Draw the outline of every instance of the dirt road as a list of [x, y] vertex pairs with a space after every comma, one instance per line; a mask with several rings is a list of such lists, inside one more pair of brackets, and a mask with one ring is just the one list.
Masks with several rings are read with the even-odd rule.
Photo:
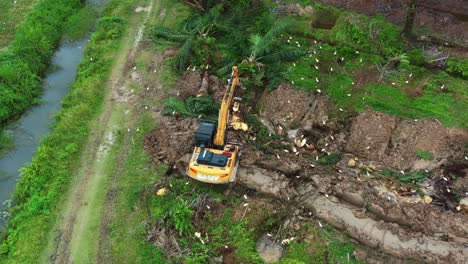
[[134, 76], [128, 73], [129, 60], [134, 60], [148, 20], [153, 17], [159, 17], [151, 15], [160, 10], [160, 0], [150, 0], [141, 13], [141, 7], [132, 16], [129, 22], [127, 34], [122, 42], [122, 46], [115, 61], [107, 88], [108, 90], [102, 112], [93, 125], [92, 132], [81, 159], [81, 166], [76, 172], [69, 192], [63, 203], [62, 215], [58, 220], [50, 236], [48, 245], [42, 256], [42, 262], [61, 263], [86, 263], [95, 262], [102, 263], [111, 262], [111, 246], [109, 236], [113, 205], [116, 198], [115, 191], [118, 187], [115, 180], [121, 172], [120, 168], [130, 142], [130, 133], [118, 133], [122, 131], [129, 131], [134, 130], [134, 123], [139, 97], [134, 89], [144, 89], [140, 87], [134, 87], [129, 84], [134, 81]]

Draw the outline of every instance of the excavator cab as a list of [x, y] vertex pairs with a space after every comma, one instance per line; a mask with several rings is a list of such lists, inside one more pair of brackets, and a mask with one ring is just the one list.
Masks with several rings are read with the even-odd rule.
[[195, 137], [195, 145], [199, 147], [210, 148], [212, 148], [214, 138], [216, 130], [216, 124], [215, 122], [203, 121], [199, 126], [196, 132]]

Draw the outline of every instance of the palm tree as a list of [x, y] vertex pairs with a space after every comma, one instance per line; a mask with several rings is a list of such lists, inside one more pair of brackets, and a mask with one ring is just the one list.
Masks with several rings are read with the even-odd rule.
[[196, 15], [187, 20], [182, 29], [178, 30], [174, 30], [166, 27], [155, 27], [152, 32], [153, 41], [157, 41], [160, 38], [180, 43], [180, 48], [176, 55], [175, 60], [176, 67], [179, 71], [183, 71], [187, 67], [191, 53], [193, 52], [196, 43], [202, 46], [198, 48], [203, 48], [205, 45], [205, 51], [210, 51], [210, 45], [213, 41], [212, 35], [216, 32], [218, 27], [221, 27], [218, 22], [220, 16], [223, 9], [223, 5], [217, 5], [202, 15]]

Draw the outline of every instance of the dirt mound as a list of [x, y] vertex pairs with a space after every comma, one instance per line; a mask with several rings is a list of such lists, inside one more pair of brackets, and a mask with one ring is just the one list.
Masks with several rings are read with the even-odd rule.
[[209, 79], [209, 92], [215, 102], [221, 102], [222, 99], [224, 95], [226, 89], [226, 85], [220, 80], [215, 76], [210, 76]]
[[144, 143], [145, 149], [153, 161], [173, 164], [183, 157], [184, 155], [192, 152], [193, 150], [194, 135], [199, 123], [199, 119], [190, 118], [180, 119], [178, 120], [173, 117], [160, 117], [161, 122], [158, 127], [149, 134], [144, 137]]
[[445, 128], [436, 121], [427, 119], [421, 120], [411, 120], [394, 117], [381, 113], [371, 111], [363, 113], [356, 117], [352, 124], [349, 138], [345, 148], [347, 152], [353, 153], [365, 159], [381, 162], [387, 166], [401, 170], [409, 170], [413, 171], [426, 169], [431, 170], [438, 168], [449, 160], [462, 158], [464, 153], [463, 145], [468, 139], [468, 133], [460, 129], [452, 128]]
[[310, 99], [310, 95], [304, 92], [294, 89], [293, 85], [287, 84], [281, 84], [279, 87], [267, 95], [263, 97], [261, 102], [262, 106], [261, 116], [269, 119], [274, 126], [281, 126], [288, 129], [293, 128], [297, 128], [307, 111], [309, 106]]
[[190, 97], [196, 96], [197, 93], [201, 85], [202, 81], [202, 73], [198, 70], [192, 71], [194, 70], [190, 69], [187, 72], [178, 79], [175, 85], [171, 90], [172, 90], [172, 95], [177, 97], [183, 100], [185, 100]]

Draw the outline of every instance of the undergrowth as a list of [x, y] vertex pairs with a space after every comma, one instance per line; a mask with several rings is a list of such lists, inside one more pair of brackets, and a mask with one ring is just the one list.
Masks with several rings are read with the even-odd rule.
[[[104, 12], [86, 49], [83, 61], [79, 66], [76, 80], [71, 87], [69, 94], [65, 98], [62, 105], [63, 109], [57, 114], [55, 124], [51, 133], [43, 139], [31, 163], [21, 170], [21, 178], [16, 187], [16, 192], [13, 198], [15, 205], [12, 209], [11, 216], [7, 225], [7, 239], [3, 241], [0, 247], [0, 263], [34, 263], [38, 258], [44, 245], [51, 227], [54, 223], [57, 216], [57, 205], [67, 187], [74, 169], [77, 165], [80, 152], [89, 132], [89, 123], [95, 116], [102, 104], [104, 93], [104, 87], [110, 72], [111, 66], [114, 59], [113, 52], [120, 47], [120, 38], [124, 29], [125, 20], [114, 15], [113, 9], [108, 7]], [[61, 6], [57, 1], [50, 2], [46, 1], [41, 4], [54, 3], [54, 5]], [[56, 20], [61, 21], [52, 15]]]
[[63, 32], [64, 20], [79, 8], [82, 3], [78, 0], [58, 0], [56, 1], [41, 1], [36, 5], [31, 13], [26, 17], [18, 28], [14, 39], [6, 49], [0, 52], [0, 124], [4, 123], [15, 116], [20, 114], [31, 105], [37, 102], [37, 98], [41, 92], [41, 80], [43, 75], [46, 70], [54, 50], [58, 44]]

